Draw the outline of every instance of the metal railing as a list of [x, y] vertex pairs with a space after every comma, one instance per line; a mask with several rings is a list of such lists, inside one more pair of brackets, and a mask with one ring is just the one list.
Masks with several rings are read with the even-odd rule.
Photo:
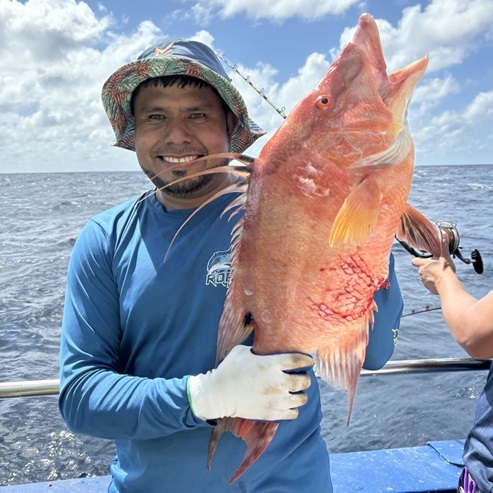
[[50, 395], [57, 395], [59, 392], [59, 379], [49, 379], [47, 380], [26, 381], [8, 382], [0, 383], [0, 399], [5, 398]]
[[[490, 368], [492, 360], [475, 360], [471, 358], [439, 358], [433, 359], [401, 360], [389, 361], [381, 370], [361, 370], [361, 376], [371, 376], [395, 374], [468, 371], [475, 370], [486, 370]], [[59, 379], [48, 379], [46, 380], [24, 381], [0, 383], [0, 399], [17, 397], [36, 396], [57, 395], [59, 392]]]
[[375, 371], [362, 369], [361, 376], [383, 375], [390, 374], [422, 373], [439, 372], [452, 372], [478, 370], [488, 370], [491, 366], [492, 360], [488, 359], [484, 360], [477, 360], [465, 357], [463, 358], [441, 358], [427, 359], [401, 360], [389, 361], [382, 369]]

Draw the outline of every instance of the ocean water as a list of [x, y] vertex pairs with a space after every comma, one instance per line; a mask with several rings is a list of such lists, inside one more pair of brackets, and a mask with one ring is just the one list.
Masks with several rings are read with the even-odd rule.
[[[72, 248], [79, 232], [91, 215], [131, 198], [149, 188], [147, 178], [140, 172], [106, 173], [0, 174], [0, 382], [57, 378], [59, 341], [67, 265]], [[368, 376], [360, 378], [350, 425], [346, 427], [347, 413], [347, 396], [321, 382], [324, 438], [330, 451], [337, 452], [424, 445], [428, 440], [464, 438], [472, 423], [476, 401], [486, 380], [486, 371]], [[112, 442], [71, 434], [59, 416], [56, 396], [0, 399], [0, 485], [108, 474], [114, 451]], [[460, 233], [463, 256], [468, 257], [474, 247], [482, 253], [485, 269], [482, 275], [476, 274], [471, 266], [456, 260], [458, 275], [473, 295], [481, 297], [493, 288], [493, 166], [417, 166], [409, 202], [432, 220], [444, 220], [455, 223]], [[419, 281], [416, 269], [411, 266], [412, 257], [396, 242], [394, 249], [398, 276], [405, 303], [400, 333], [393, 360], [467, 356], [450, 335], [442, 319], [437, 298], [426, 291]]]

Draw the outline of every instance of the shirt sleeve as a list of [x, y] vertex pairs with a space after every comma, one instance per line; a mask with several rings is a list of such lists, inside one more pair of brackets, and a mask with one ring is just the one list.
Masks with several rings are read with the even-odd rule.
[[374, 322], [373, 327], [370, 327], [369, 341], [363, 368], [370, 370], [376, 370], [382, 368], [390, 358], [392, 356], [397, 338], [403, 307], [403, 301], [394, 267], [395, 261], [392, 253], [390, 259], [388, 280], [389, 284], [387, 288], [382, 288], [376, 293], [374, 298], [379, 310], [374, 314]]
[[110, 439], [151, 439], [199, 426], [209, 426], [206, 422], [195, 418], [191, 411], [186, 390], [187, 377], [170, 379], [141, 377], [122, 374], [120, 370], [119, 351], [122, 332], [120, 321], [119, 294], [111, 269], [111, 244], [104, 230], [91, 220], [81, 233], [73, 249], [69, 266], [62, 329], [60, 359], [60, 385], [59, 408], [69, 428], [75, 432]]

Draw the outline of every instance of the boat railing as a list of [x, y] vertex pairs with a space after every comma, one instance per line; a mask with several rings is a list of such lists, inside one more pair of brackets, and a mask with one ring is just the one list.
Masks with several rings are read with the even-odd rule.
[[[382, 368], [378, 370], [361, 370], [361, 376], [371, 376], [395, 374], [468, 371], [485, 370], [490, 368], [492, 360], [477, 360], [465, 357], [463, 358], [445, 358], [400, 360], [390, 361]], [[52, 395], [58, 395], [59, 391], [59, 379], [47, 379], [45, 380], [31, 380], [8, 382], [0, 382], [0, 399], [6, 398], [43, 396]]]

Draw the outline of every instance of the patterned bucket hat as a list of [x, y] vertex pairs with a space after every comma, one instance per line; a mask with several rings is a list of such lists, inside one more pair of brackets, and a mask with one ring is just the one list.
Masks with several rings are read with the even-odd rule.
[[137, 60], [123, 66], [110, 76], [105, 83], [102, 90], [102, 102], [113, 129], [116, 137], [115, 146], [135, 151], [135, 123], [131, 108], [132, 93], [140, 83], [147, 79], [163, 76], [184, 75], [195, 77], [201, 79], [214, 87], [238, 119], [236, 130], [232, 136], [230, 148], [232, 152], [242, 153], [260, 137], [266, 133], [249, 118], [245, 103], [241, 95], [232, 84], [226, 73], [222, 64], [213, 51], [206, 45], [197, 41], [183, 40], [176, 40], [172, 42], [161, 43], [147, 49], [139, 56]]

